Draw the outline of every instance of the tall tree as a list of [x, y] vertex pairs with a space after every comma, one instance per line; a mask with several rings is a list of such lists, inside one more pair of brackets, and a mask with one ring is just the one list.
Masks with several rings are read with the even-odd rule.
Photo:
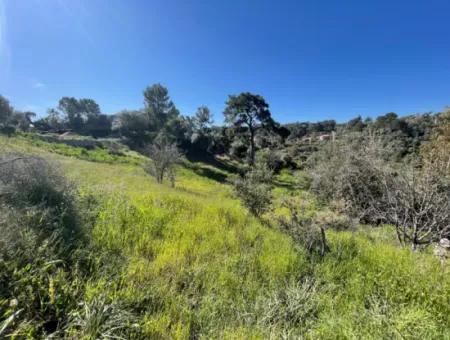
[[[179, 117], [179, 112], [170, 98], [167, 88], [158, 83], [148, 87], [143, 91], [144, 99], [145, 111], [148, 116], [150, 125], [149, 128], [155, 136], [163, 130], [176, 130], [176, 127], [173, 126]], [[165, 131], [166, 133], [171, 134], [172, 131]]]
[[125, 110], [116, 114], [112, 127], [113, 131], [117, 132], [121, 137], [126, 139], [127, 143], [131, 146], [140, 148], [150, 141], [149, 130], [148, 131], [149, 121], [148, 116], [144, 112], [140, 111], [131, 111]]
[[32, 123], [32, 118], [36, 117], [36, 113], [28, 111], [24, 112], [20, 111], [14, 111], [9, 121], [11, 125], [23, 131], [28, 131]]
[[211, 113], [208, 107], [206, 106], [200, 106], [197, 110], [194, 117], [194, 125], [197, 132], [203, 133], [212, 126], [213, 122], [213, 118]]
[[197, 110], [194, 116], [190, 121], [191, 122], [192, 132], [190, 136], [190, 140], [193, 145], [198, 149], [205, 151], [207, 151], [212, 141], [211, 130], [213, 122], [212, 115], [208, 107], [204, 106], [200, 106]]
[[0, 95], [0, 124], [6, 124], [9, 120], [11, 117], [14, 111], [8, 100], [4, 97]]
[[274, 122], [269, 111], [269, 106], [262, 96], [246, 92], [245, 92], [238, 95], [230, 95], [226, 105], [227, 105], [224, 112], [226, 122], [238, 128], [244, 127], [248, 130], [250, 147], [250, 164], [253, 165], [255, 158], [255, 134], [258, 129], [272, 130], [274, 126]]
[[86, 122], [90, 118], [95, 118], [101, 113], [100, 108], [98, 104], [92, 99], [85, 98], [77, 99], [73, 97], [64, 97], [59, 100], [58, 106], [58, 110], [62, 112], [67, 120], [69, 127], [75, 131], [75, 132], [82, 133], [84, 132]]

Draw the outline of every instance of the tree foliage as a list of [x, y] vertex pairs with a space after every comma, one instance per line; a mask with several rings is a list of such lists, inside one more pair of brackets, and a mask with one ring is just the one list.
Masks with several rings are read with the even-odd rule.
[[8, 122], [14, 111], [8, 100], [4, 97], [0, 95], [0, 123], [1, 125], [5, 125]]
[[82, 134], [86, 132], [86, 122], [90, 119], [92, 119], [100, 114], [100, 108], [98, 104], [92, 99], [85, 98], [77, 99], [73, 97], [64, 97], [59, 100], [58, 106], [58, 110], [62, 113], [64, 118], [67, 120], [67, 124], [69, 128], [78, 133]]
[[273, 129], [274, 123], [269, 110], [269, 106], [262, 96], [253, 94], [248, 92], [244, 92], [238, 95], [230, 95], [224, 112], [226, 122], [237, 128], [245, 127], [240, 133], [248, 133], [248, 141], [250, 146], [249, 155], [250, 164], [254, 164], [256, 150], [255, 141], [255, 137], [257, 129]]
[[143, 93], [144, 95], [144, 111], [148, 118], [149, 125], [148, 128], [153, 139], [161, 132], [174, 137], [177, 137], [181, 125], [180, 114], [178, 110], [170, 98], [168, 89], [160, 84], [155, 84], [146, 88]]

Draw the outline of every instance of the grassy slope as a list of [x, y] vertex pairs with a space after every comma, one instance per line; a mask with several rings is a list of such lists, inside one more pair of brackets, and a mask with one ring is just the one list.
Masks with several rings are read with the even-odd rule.
[[[73, 152], [72, 148], [61, 145], [55, 154], [55, 146], [15, 138], [0, 140], [0, 146], [5, 150], [17, 150], [42, 154], [60, 162], [68, 176], [79, 183], [80, 192], [92, 192], [103, 198], [101, 212], [92, 236], [98, 249], [117, 255], [118, 261], [111, 260], [113, 268], [89, 282], [86, 294], [88, 299], [101, 294], [132, 308], [140, 315], [139, 323], [147, 336], [154, 338], [187, 338], [193, 335], [230, 338], [252, 338], [290, 336], [333, 338], [423, 338], [450, 337], [450, 284], [448, 266], [443, 267], [430, 255], [413, 253], [396, 247], [388, 230], [330, 233], [332, 252], [321, 260], [307, 257], [286, 235], [262, 225], [248, 214], [232, 196], [228, 186], [198, 175], [188, 168], [181, 168], [176, 188], [156, 184], [138, 165], [141, 159], [133, 155], [110, 161], [104, 150], [92, 151], [92, 156]], [[290, 190], [281, 186], [276, 190], [278, 197]], [[289, 175], [280, 177], [280, 184], [289, 184]], [[98, 161], [94, 162], [78, 159], [81, 157]]]

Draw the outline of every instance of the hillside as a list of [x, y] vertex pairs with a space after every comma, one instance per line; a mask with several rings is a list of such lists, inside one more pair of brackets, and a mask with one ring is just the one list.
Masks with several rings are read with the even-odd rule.
[[[94, 202], [91, 206], [92, 226], [87, 233], [88, 239], [71, 265], [44, 253], [34, 262], [15, 269], [13, 277], [17, 289], [0, 292], [0, 334], [35, 337], [53, 334], [59, 337], [91, 339], [111, 335], [123, 338], [185, 339], [206, 338], [246, 339], [273, 338], [322, 338], [331, 339], [354, 338], [446, 338], [450, 336], [450, 286], [449, 265], [440, 263], [430, 252], [415, 252], [397, 245], [393, 230], [388, 226], [373, 228], [358, 226], [355, 230], [326, 232], [331, 251], [322, 257], [309, 253], [270, 221], [284, 213], [278, 202], [285, 196], [292, 195], [308, 203], [306, 213], [327, 209], [298, 186], [287, 185], [298, 175], [286, 170], [276, 180], [274, 211], [266, 214], [262, 220], [252, 217], [235, 197], [229, 184], [204, 175], [213, 172], [229, 177], [233, 174], [206, 164], [185, 161], [177, 170], [177, 182], [173, 189], [167, 183], [159, 184], [142, 169], [141, 164], [146, 158], [133, 152], [110, 159], [106, 150], [82, 151], [70, 146], [37, 142], [32, 137], [1, 137], [0, 144], [3, 153], [16, 152], [40, 156], [59, 166], [66, 177], [76, 184], [78, 196]], [[76, 269], [84, 263], [87, 269], [83, 271]], [[2, 260], [0, 266], [13, 265]], [[36, 268], [39, 263], [48, 263], [44, 267]]]

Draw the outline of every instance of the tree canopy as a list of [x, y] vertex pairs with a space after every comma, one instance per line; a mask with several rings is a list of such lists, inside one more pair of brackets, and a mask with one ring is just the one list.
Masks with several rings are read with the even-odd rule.
[[0, 96], [0, 124], [3, 124], [7, 122], [12, 115], [14, 110], [7, 99], [1, 95]]
[[270, 112], [268, 104], [262, 96], [246, 92], [244, 92], [238, 95], [230, 95], [226, 105], [227, 105], [224, 112], [226, 123], [230, 124], [238, 128], [244, 127], [248, 131], [250, 146], [250, 164], [254, 163], [256, 147], [255, 146], [255, 134], [258, 129], [263, 129], [270, 130], [274, 128], [275, 124]]

